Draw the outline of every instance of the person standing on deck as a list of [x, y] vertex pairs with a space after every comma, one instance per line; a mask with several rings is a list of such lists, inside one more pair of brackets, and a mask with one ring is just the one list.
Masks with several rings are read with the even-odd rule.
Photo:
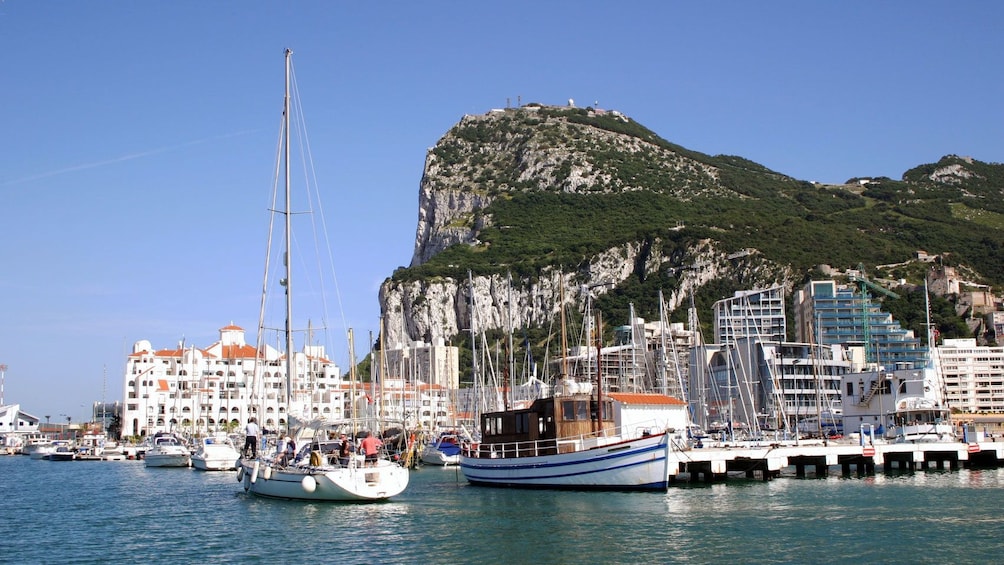
[[258, 438], [260, 433], [254, 417], [251, 417], [248, 421], [245, 427], [245, 432], [246, 438], [243, 452], [246, 457], [250, 450], [250, 457], [256, 459], [257, 455]]
[[375, 466], [378, 458], [379, 449], [384, 443], [373, 434], [369, 434], [361, 441], [361, 447], [365, 456], [365, 466]]

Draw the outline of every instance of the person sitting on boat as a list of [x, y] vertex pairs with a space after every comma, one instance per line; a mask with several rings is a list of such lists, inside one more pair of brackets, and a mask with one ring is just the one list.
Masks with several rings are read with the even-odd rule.
[[287, 435], [284, 439], [284, 447], [277, 455], [275, 461], [277, 465], [286, 465], [293, 461], [295, 456], [296, 448], [295, 442]]
[[365, 462], [366, 466], [375, 466], [377, 461], [380, 447], [382, 447], [383, 442], [374, 435], [369, 433], [361, 442], [361, 447], [365, 455]]
[[351, 453], [354, 452], [354, 447], [351, 440], [344, 433], [340, 435], [340, 442], [338, 453], [339, 463], [345, 467], [349, 464]]

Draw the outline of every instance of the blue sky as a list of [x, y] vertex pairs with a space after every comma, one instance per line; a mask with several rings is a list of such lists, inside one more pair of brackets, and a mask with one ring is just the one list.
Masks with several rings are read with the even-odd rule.
[[[418, 190], [426, 151], [465, 114], [528, 102], [593, 105], [622, 111], [670, 141], [704, 153], [738, 155], [800, 179], [839, 183], [856, 176], [900, 176], [908, 169], [953, 153], [991, 162], [1004, 162], [1004, 33], [1004, 2], [746, 2], [346, 2], [66, 1], [2, 0], [0, 4], [0, 197], [0, 363], [7, 365], [4, 399], [37, 416], [85, 418], [93, 401], [121, 399], [125, 358], [135, 340], [150, 340], [156, 348], [172, 348], [181, 340], [205, 348], [218, 338], [218, 329], [232, 322], [256, 333], [267, 206], [282, 96], [282, 52], [291, 47], [336, 263], [344, 323], [356, 333], [357, 358], [365, 354], [368, 333], [378, 331], [378, 286], [397, 268], [411, 262], [417, 218]], [[344, 368], [349, 362], [345, 345], [328, 350]]]

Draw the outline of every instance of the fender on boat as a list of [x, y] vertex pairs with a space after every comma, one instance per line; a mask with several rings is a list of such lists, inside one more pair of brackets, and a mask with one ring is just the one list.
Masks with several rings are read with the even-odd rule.
[[270, 466], [266, 466], [263, 473], [263, 477], [266, 481], [267, 480], [271, 479], [272, 471], [272, 467]]
[[238, 463], [237, 478], [237, 482], [241, 482], [243, 480], [244, 474], [244, 469], [243, 465], [239, 464]]
[[303, 489], [306, 493], [313, 493], [316, 489], [317, 484], [315, 479], [312, 476], [308, 475], [301, 480], [301, 485]]
[[258, 477], [260, 465], [260, 461], [255, 461], [251, 474], [250, 481], [252, 484], [256, 483]]

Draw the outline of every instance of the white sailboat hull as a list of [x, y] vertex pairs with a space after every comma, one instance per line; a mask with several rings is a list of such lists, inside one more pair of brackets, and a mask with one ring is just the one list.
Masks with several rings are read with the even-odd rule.
[[345, 467], [315, 467], [299, 466], [275, 467], [265, 461], [245, 459], [241, 461], [241, 467], [238, 472], [239, 479], [243, 481], [245, 490], [257, 496], [282, 499], [313, 501], [375, 501], [384, 500], [397, 495], [404, 491], [409, 481], [409, 471], [400, 465], [381, 459], [375, 467], [356, 466], [355, 462]]
[[466, 453], [461, 455], [460, 467], [467, 480], [472, 484], [504, 487], [618, 490], [668, 490], [668, 435], [664, 433], [596, 448], [561, 454], [527, 457], [486, 457], [482, 450], [480, 457], [473, 457]]

